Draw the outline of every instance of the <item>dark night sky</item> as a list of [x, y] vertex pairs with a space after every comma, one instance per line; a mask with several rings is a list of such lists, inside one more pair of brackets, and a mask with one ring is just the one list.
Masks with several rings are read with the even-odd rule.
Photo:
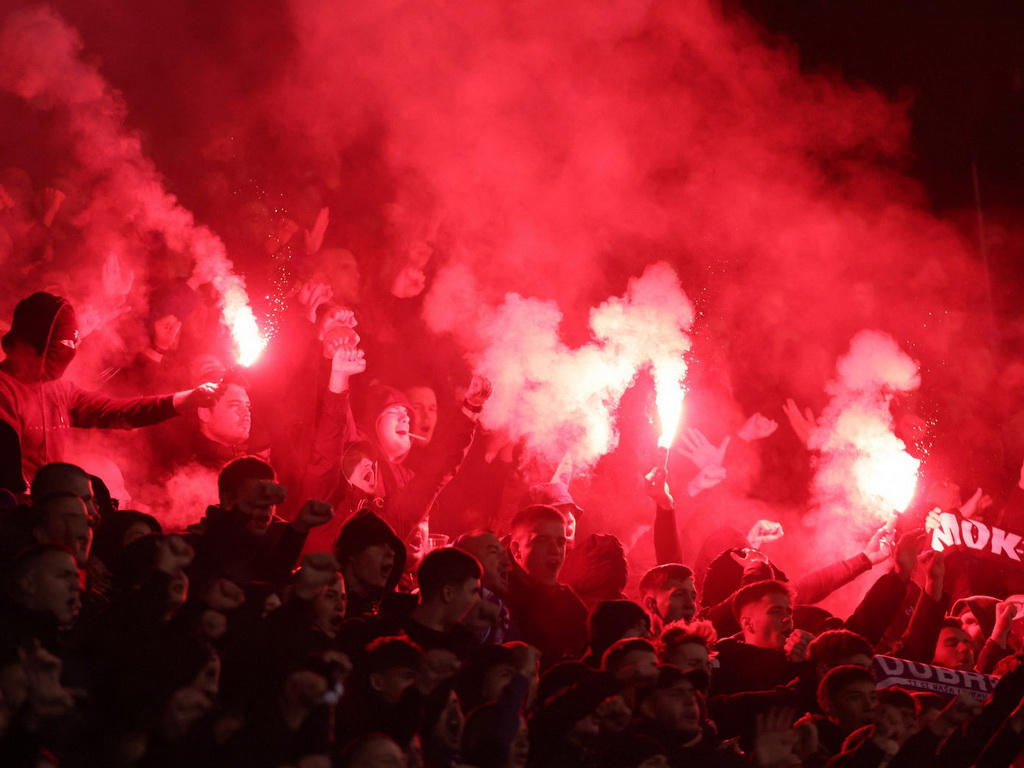
[[865, 82], [894, 97], [912, 99], [913, 157], [907, 170], [926, 184], [938, 209], [973, 205], [970, 163], [976, 161], [986, 206], [1024, 207], [1024, 4], [1014, 0], [928, 0], [742, 0], [743, 8], [770, 32], [790, 38], [799, 47], [801, 66], [811, 70], [838, 70], [848, 79]]

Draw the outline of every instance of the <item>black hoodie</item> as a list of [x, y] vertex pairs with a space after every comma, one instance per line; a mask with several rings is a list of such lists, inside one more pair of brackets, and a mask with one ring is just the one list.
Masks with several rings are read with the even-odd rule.
[[[61, 378], [74, 353], [73, 348], [63, 345], [58, 349], [51, 343], [67, 334], [77, 335], [73, 309], [66, 300], [47, 293], [37, 293], [18, 303], [11, 329], [3, 338], [3, 346], [9, 357], [0, 364], [0, 419], [12, 427], [20, 442], [23, 475], [29, 481], [43, 464], [62, 461], [69, 428], [116, 428], [127, 429], [155, 424], [175, 416], [171, 395], [125, 399], [116, 399], [83, 390]], [[16, 362], [10, 355], [16, 344], [29, 347], [39, 363], [26, 365], [21, 355]]]

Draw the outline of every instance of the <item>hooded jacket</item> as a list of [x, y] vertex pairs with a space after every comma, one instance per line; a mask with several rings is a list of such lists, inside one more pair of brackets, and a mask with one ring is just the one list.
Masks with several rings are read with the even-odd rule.
[[[57, 324], [75, 327], [73, 308], [65, 299], [46, 293], [37, 293], [18, 303], [11, 329], [3, 338], [3, 346], [9, 357], [0, 364], [0, 421], [6, 422], [15, 432], [20, 442], [22, 473], [29, 482], [38, 469], [45, 464], [62, 460], [70, 428], [112, 428], [129, 429], [158, 423], [176, 415], [171, 395], [125, 399], [116, 399], [83, 390], [61, 377], [74, 352], [61, 350], [64, 360], [57, 360], [51, 344]], [[38, 367], [16, 363], [9, 355], [16, 342], [29, 346], [38, 360]]]
[[387, 522], [371, 510], [363, 509], [348, 519], [342, 527], [334, 548], [334, 554], [344, 569], [346, 561], [366, 548], [376, 544], [387, 543], [394, 551], [394, 562], [382, 593], [368, 598], [362, 598], [353, 591], [349, 591], [346, 615], [351, 618], [375, 614], [382, 600], [393, 593], [404, 572], [407, 558], [406, 548]]

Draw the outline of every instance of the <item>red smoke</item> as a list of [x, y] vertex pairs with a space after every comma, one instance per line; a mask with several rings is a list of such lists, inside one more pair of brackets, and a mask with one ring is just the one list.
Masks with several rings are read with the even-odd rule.
[[145, 238], [158, 232], [171, 250], [189, 255], [221, 299], [225, 322], [232, 335], [238, 362], [252, 364], [265, 344], [259, 336], [242, 277], [235, 274], [222, 242], [212, 231], [195, 223], [192, 214], [164, 189], [164, 179], [142, 149], [139, 135], [125, 128], [126, 108], [119, 94], [84, 57], [79, 36], [48, 5], [10, 14], [0, 32], [0, 89], [22, 98], [33, 109], [51, 113], [63, 128], [71, 158], [71, 183], [89, 189], [89, 204], [78, 214], [88, 256], [104, 258], [108, 253], [125, 255], [133, 263], [144, 250]]
[[[224, 42], [191, 48], [187, 10], [162, 9], [161, 21], [181, 36], [131, 43], [132, 30], [104, 4], [77, 1], [68, 7], [86, 20], [115, 81], [140, 81], [126, 52], [164, 62], [153, 83], [133, 91], [164, 143], [163, 156], [189, 158], [182, 175], [193, 174], [213, 125], [229, 124], [251, 166], [264, 162], [273, 178], [317, 173], [336, 202], [331, 216], [368, 274], [411, 241], [437, 234], [426, 313], [436, 329], [457, 329], [476, 367], [498, 379], [492, 422], [536, 434], [545, 453], [560, 454], [575, 422], [584, 455], [597, 456], [613, 435], [577, 422], [575, 410], [551, 416], [518, 396], [520, 368], [529, 369], [553, 403], [593, 396], [570, 389], [567, 368], [547, 360], [580, 362], [590, 354], [589, 312], [656, 261], [669, 263], [696, 305], [686, 424], [702, 428], [716, 443], [757, 409], [780, 421], [778, 406], [790, 394], [820, 409], [836, 359], [857, 331], [878, 327], [923, 364], [922, 389], [971, 398], [956, 413], [985, 412], [983, 366], [943, 365], [950, 359], [984, 360], [983, 278], [962, 235], [926, 210], [922, 191], [900, 173], [907, 159], [908, 106], [832, 76], [801, 72], [795, 51], [710, 1], [498, 2], [292, 0], [287, 13], [262, 19], [248, 4], [218, 6]], [[119, 131], [98, 135], [77, 163], [128, 161], [126, 175], [101, 183], [93, 205], [109, 213], [129, 210], [133, 227], [158, 226], [209, 242], [162, 190], [134, 135], [120, 133], [121, 106], [100, 117]], [[789, 514], [763, 507], [780, 502], [779, 493], [758, 500], [762, 445], [738, 448], [733, 440], [728, 481], [698, 501], [687, 546], [696, 550], [701, 533], [725, 518], [744, 531], [754, 519]], [[72, 34], [53, 24], [20, 33], [8, 43], [35, 63], [0, 75], [27, 98], [40, 98], [40, 82], [63, 82], [69, 75], [54, 63], [77, 55]], [[631, 476], [605, 498], [584, 499], [588, 524], [633, 538], [637, 527], [623, 507], [649, 507]], [[73, 125], [106, 90], [93, 69], [78, 63], [86, 99], [69, 98]], [[625, 364], [604, 373], [617, 393], [634, 369]], [[402, 212], [392, 233], [378, 210], [387, 203]], [[96, 224], [114, 245], [134, 237]], [[791, 487], [782, 501], [793, 505], [803, 488]], [[257, 68], [251, 50], [260, 50], [267, 62]]]

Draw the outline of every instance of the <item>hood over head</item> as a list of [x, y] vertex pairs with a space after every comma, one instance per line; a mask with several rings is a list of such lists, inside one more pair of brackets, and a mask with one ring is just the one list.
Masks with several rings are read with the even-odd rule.
[[389, 543], [396, 554], [394, 564], [386, 584], [386, 590], [391, 591], [396, 587], [403, 574], [407, 558], [407, 553], [405, 545], [385, 520], [369, 509], [362, 509], [350, 518], [342, 527], [335, 545], [335, 556], [342, 567], [348, 559], [362, 550], [374, 544]]
[[3, 349], [9, 353], [15, 342], [19, 341], [31, 347], [41, 358], [41, 373], [44, 379], [50, 380], [59, 379], [74, 358], [79, 340], [77, 319], [71, 304], [65, 299], [46, 292], [37, 292], [19, 302], [15, 309], [10, 330], [2, 338]]

